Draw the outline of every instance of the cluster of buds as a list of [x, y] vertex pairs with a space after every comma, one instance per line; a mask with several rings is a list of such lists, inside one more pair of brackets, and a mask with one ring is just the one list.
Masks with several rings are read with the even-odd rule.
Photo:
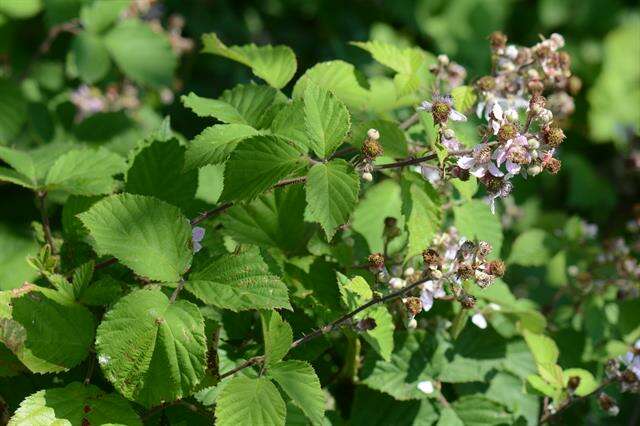
[[637, 340], [625, 355], [618, 358], [609, 360], [606, 365], [605, 370], [607, 376], [609, 380], [617, 381], [620, 385], [621, 391], [623, 392], [640, 393], [640, 340]]
[[374, 162], [376, 158], [384, 154], [384, 151], [380, 143], [380, 132], [376, 129], [373, 128], [368, 130], [365, 140], [363, 142], [361, 150], [362, 157], [359, 166], [359, 170], [363, 179], [370, 182], [374, 179], [372, 173], [374, 169]]
[[449, 90], [462, 85], [467, 75], [466, 69], [458, 63], [451, 61], [447, 55], [442, 54], [437, 57], [437, 62], [430, 67], [430, 71], [435, 77], [437, 82], [442, 82], [447, 84]]
[[70, 94], [70, 99], [77, 109], [76, 120], [80, 121], [85, 118], [94, 114], [101, 112], [137, 109], [140, 105], [139, 93], [137, 87], [129, 83], [119, 84], [109, 84], [104, 93], [99, 88], [82, 85]]

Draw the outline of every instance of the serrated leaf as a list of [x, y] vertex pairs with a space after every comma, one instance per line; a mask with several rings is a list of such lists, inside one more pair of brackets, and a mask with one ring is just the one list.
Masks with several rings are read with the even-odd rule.
[[314, 83], [309, 83], [305, 91], [304, 98], [305, 126], [311, 148], [318, 157], [322, 158], [326, 158], [332, 154], [344, 141], [350, 128], [350, 115], [345, 105], [328, 90]]
[[0, 341], [6, 345], [26, 367], [35, 373], [44, 373], [65, 371], [79, 364], [88, 354], [94, 335], [94, 322], [92, 314], [83, 306], [66, 302], [52, 290], [26, 284], [22, 287], [3, 294], [10, 298], [10, 311], [0, 315]]
[[300, 148], [301, 152], [307, 152], [311, 147], [305, 124], [305, 109], [303, 100], [296, 99], [286, 105], [278, 111], [271, 124], [270, 128], [272, 133], [293, 143]]
[[538, 375], [531, 375], [527, 377], [527, 385], [528, 391], [535, 391], [535, 393], [538, 393], [543, 396], [548, 396], [555, 399], [558, 395], [560, 390], [557, 388], [551, 385]]
[[177, 64], [177, 59], [166, 36], [153, 31], [150, 26], [136, 19], [127, 19], [119, 23], [105, 35], [104, 42], [112, 57], [122, 71], [133, 80], [141, 84], [146, 84], [156, 87], [166, 87], [171, 86], [174, 70]]
[[188, 145], [185, 157], [185, 170], [189, 170], [202, 167], [209, 164], [216, 164], [223, 163], [241, 140], [258, 134], [258, 131], [249, 125], [241, 124], [219, 124], [207, 128], [193, 139]]
[[401, 183], [402, 194], [402, 212], [405, 219], [405, 226], [409, 235], [408, 237], [406, 258], [408, 259], [419, 254], [431, 245], [434, 236], [439, 230], [443, 220], [441, 208], [441, 202], [440, 197], [433, 187], [429, 183], [422, 179], [412, 178], [411, 180], [407, 179], [403, 179]]
[[103, 148], [97, 150], [87, 149], [80, 149], [71, 151], [58, 158], [49, 170], [44, 184], [48, 190], [62, 190], [71, 194], [88, 196], [108, 193], [113, 191], [116, 185], [113, 176], [123, 172], [127, 166], [123, 158]]
[[112, 309], [106, 313], [97, 331], [96, 346], [98, 361], [106, 377], [121, 394], [148, 407], [167, 401], [171, 401], [190, 395], [205, 374], [206, 356], [207, 349], [203, 318], [196, 305], [181, 299], [173, 303], [158, 289], [142, 289], [136, 290], [120, 299]]
[[275, 385], [268, 378], [262, 377], [254, 379], [242, 376], [236, 376], [225, 385], [217, 399], [216, 414], [216, 425], [221, 426], [236, 426], [240, 424], [252, 424], [268, 426], [274, 425], [284, 425], [286, 414], [286, 406]]
[[151, 196], [184, 209], [193, 201], [198, 187], [198, 172], [193, 170], [187, 172], [183, 171], [185, 160], [185, 150], [175, 138], [165, 142], [155, 141], [141, 149], [136, 155], [126, 175], [125, 191], [134, 194]]
[[139, 275], [166, 282], [177, 282], [190, 265], [193, 254], [191, 247], [191, 228], [188, 220], [178, 208], [151, 197], [127, 194], [121, 194], [108, 197], [96, 203], [87, 211], [78, 216], [95, 241], [95, 248], [99, 255], [112, 255]]
[[461, 112], [465, 112], [471, 110], [475, 104], [477, 97], [474, 87], [463, 85], [452, 89], [451, 94], [454, 104], [455, 109]]
[[321, 62], [308, 69], [304, 74], [296, 83], [294, 87], [293, 94], [294, 98], [301, 98], [305, 93], [307, 87], [310, 81], [318, 85], [331, 92], [343, 102], [350, 107], [361, 109], [366, 109], [369, 91], [360, 84], [356, 69], [353, 65], [343, 61], [337, 60], [335, 61]]
[[265, 350], [265, 362], [266, 366], [280, 362], [288, 352], [293, 341], [293, 333], [290, 325], [281, 318], [280, 314], [276, 311], [271, 310], [260, 312]]
[[477, 191], [478, 187], [477, 178], [471, 175], [467, 181], [463, 181], [459, 179], [452, 179], [451, 182], [463, 199], [467, 200], [471, 200]]
[[[37, 175], [35, 162], [29, 152], [22, 151], [6, 147], [0, 146], [0, 159], [10, 165], [15, 170], [14, 175], [34, 186], [38, 184], [37, 179]], [[11, 170], [2, 168], [8, 172]]]
[[[438, 419], [439, 415], [434, 404], [428, 399], [405, 401], [399, 401], [386, 394], [376, 391], [365, 386], [356, 386], [354, 399], [349, 420], [350, 426], [370, 426], [374, 425], [379, 426], [391, 425], [396, 426], [433, 426]], [[449, 424], [445, 426], [453, 426]]]
[[251, 68], [254, 74], [263, 79], [272, 86], [278, 89], [284, 87], [294, 75], [297, 67], [296, 57], [294, 53], [289, 47], [280, 45], [276, 46], [267, 45], [263, 46], [257, 46], [253, 44], [241, 46], [227, 46], [219, 39], [215, 33], [210, 33], [202, 36], [203, 48], [202, 53], [210, 53], [225, 57], [241, 63]]
[[205, 303], [234, 311], [256, 309], [291, 308], [288, 298], [288, 291], [286, 286], [279, 277], [271, 274], [268, 267], [256, 248], [234, 255], [225, 255], [213, 260], [201, 269], [191, 273], [185, 288]]
[[221, 197], [224, 200], [251, 200], [303, 166], [305, 163], [299, 152], [288, 142], [278, 137], [260, 135], [243, 140], [238, 144], [226, 163], [223, 193]]
[[322, 226], [329, 241], [333, 238], [338, 227], [347, 222], [357, 203], [359, 188], [359, 178], [353, 167], [343, 160], [335, 159], [328, 163], [320, 163], [313, 166], [309, 172], [306, 186], [306, 195], [307, 207], [305, 211], [305, 220], [317, 222]]
[[513, 418], [511, 414], [507, 412], [504, 406], [493, 401], [479, 394], [475, 394], [461, 397], [450, 405], [465, 426], [486, 426], [493, 425], [512, 424]]
[[86, 83], [91, 84], [100, 81], [109, 71], [111, 67], [111, 62], [109, 57], [109, 53], [102, 39], [96, 35], [92, 34], [87, 31], [83, 31], [75, 37], [72, 43], [72, 51], [79, 77]]
[[80, 11], [80, 16], [83, 26], [94, 33], [99, 33], [106, 29], [119, 18], [123, 11], [131, 4], [131, 0], [95, 0], [84, 5]]
[[18, 226], [14, 223], [10, 222], [5, 222], [0, 225], [0, 266], [0, 290], [9, 290], [13, 288], [21, 286], [24, 282], [37, 278], [38, 274], [26, 261], [27, 256], [36, 254], [38, 250], [39, 246], [32, 233], [27, 226]]
[[510, 255], [508, 259], [508, 263], [517, 264], [525, 266], [541, 266], [547, 264], [551, 256], [550, 251], [547, 247], [549, 237], [546, 232], [540, 229], [531, 229], [524, 232], [517, 237], [512, 245]]
[[503, 238], [501, 225], [498, 216], [492, 214], [488, 205], [484, 201], [474, 199], [464, 203], [460, 206], [453, 206], [454, 216], [454, 225], [458, 230], [461, 236], [464, 236], [469, 239], [475, 239], [487, 241], [492, 245], [493, 249], [489, 257], [496, 258], [500, 256]]
[[127, 401], [116, 393], [106, 393], [94, 385], [84, 385], [76, 381], [64, 387], [41, 390], [24, 399], [7, 425], [12, 426], [53, 425], [107, 424], [142, 425], [141, 420]]
[[522, 334], [537, 364], [554, 364], [557, 362], [559, 355], [559, 351], [555, 342], [550, 338], [544, 335], [532, 333], [531, 331], [525, 329]]
[[325, 400], [324, 394], [321, 388], [320, 382], [313, 368], [307, 363], [303, 361], [290, 360], [281, 362], [269, 368], [268, 373], [269, 377], [275, 380], [292, 400], [304, 413], [314, 425], [318, 425], [323, 424]]

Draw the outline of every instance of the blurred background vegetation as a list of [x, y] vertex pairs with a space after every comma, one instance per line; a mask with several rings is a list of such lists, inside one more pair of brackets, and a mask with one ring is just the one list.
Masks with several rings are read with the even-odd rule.
[[[188, 139], [199, 133], [207, 123], [182, 107], [179, 96], [192, 90], [201, 96], [216, 97], [235, 84], [253, 79], [249, 69], [212, 55], [198, 55], [201, 34], [215, 31], [226, 44], [284, 44], [294, 48], [298, 61], [297, 77], [317, 62], [335, 59], [345, 59], [370, 76], [387, 72], [364, 51], [349, 45], [348, 41], [382, 40], [403, 46], [417, 45], [435, 54], [444, 53], [467, 68], [469, 82], [490, 72], [489, 33], [501, 29], [514, 44], [532, 45], [541, 34], [562, 33], [566, 39], [566, 48], [572, 56], [574, 74], [580, 77], [584, 85], [575, 100], [576, 111], [564, 125], [568, 137], [559, 154], [564, 166], [558, 176], [541, 176], [532, 181], [519, 182], [504, 225], [513, 235], [535, 226], [554, 233], [574, 215], [598, 225], [601, 238], [621, 233], [630, 219], [639, 215], [640, 151], [640, 10], [635, 0], [389, 0], [250, 0], [135, 0], [149, 8], [145, 19], [158, 19], [165, 28], [177, 14], [185, 18], [181, 36], [193, 40], [194, 48], [181, 55], [173, 78], [141, 85], [139, 108], [95, 115], [80, 121], [70, 96], [82, 83], [68, 56], [74, 35], [62, 32], [45, 52], [37, 53], [53, 27], [77, 19], [85, 0], [0, 0], [0, 143], [28, 149], [58, 140], [107, 145], [123, 154], [160, 125], [163, 117], [170, 115], [172, 127]], [[0, 289], [12, 288], [35, 275], [23, 259], [36, 249], [30, 224], [39, 217], [31, 192], [12, 185], [0, 184]], [[506, 280], [515, 290], [544, 305], [547, 293], [534, 294], [545, 273], [545, 269], [515, 267]], [[573, 341], [568, 334], [558, 342], [569, 365], [584, 351], [571, 347]], [[115, 66], [98, 85], [104, 90], [107, 85], [122, 78]]]

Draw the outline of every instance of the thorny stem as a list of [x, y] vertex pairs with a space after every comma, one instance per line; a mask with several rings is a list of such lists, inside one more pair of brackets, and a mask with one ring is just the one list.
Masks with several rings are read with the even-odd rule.
[[[332, 331], [352, 318], [359, 313], [372, 306], [401, 297], [408, 292], [432, 278], [424, 278], [406, 287], [379, 298], [375, 298], [328, 324], [316, 330], [309, 334], [294, 341], [290, 347], [290, 350], [295, 348], [307, 342]], [[249, 359], [242, 364], [231, 370], [220, 375], [221, 380], [234, 374], [248, 367], [265, 362], [263, 356], [258, 356]]]
[[618, 381], [614, 379], [605, 379], [595, 390], [588, 394], [582, 396], [576, 397], [570, 397], [567, 399], [553, 412], [546, 410], [545, 411], [540, 419], [539, 424], [543, 424], [550, 421], [568, 408], [576, 402], [585, 400], [594, 395], [602, 391], [606, 387], [610, 384]]
[[53, 239], [51, 229], [49, 218], [47, 214], [46, 207], [46, 199], [47, 193], [44, 191], [37, 192], [38, 207], [40, 211], [42, 220], [43, 230], [46, 242], [50, 246], [52, 254], [56, 254], [56, 250]]

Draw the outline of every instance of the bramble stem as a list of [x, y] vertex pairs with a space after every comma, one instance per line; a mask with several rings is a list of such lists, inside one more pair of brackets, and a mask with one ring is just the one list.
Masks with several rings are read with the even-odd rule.
[[181, 278], [177, 286], [170, 297], [170, 303], [174, 303], [178, 295], [184, 287], [186, 283], [184, 280], [184, 279]]
[[43, 191], [37, 192], [38, 207], [40, 211], [45, 239], [48, 245], [50, 246], [52, 254], [56, 254], [56, 250], [53, 239], [51, 229], [49, 218], [47, 214], [46, 207], [46, 199], [47, 193]]

